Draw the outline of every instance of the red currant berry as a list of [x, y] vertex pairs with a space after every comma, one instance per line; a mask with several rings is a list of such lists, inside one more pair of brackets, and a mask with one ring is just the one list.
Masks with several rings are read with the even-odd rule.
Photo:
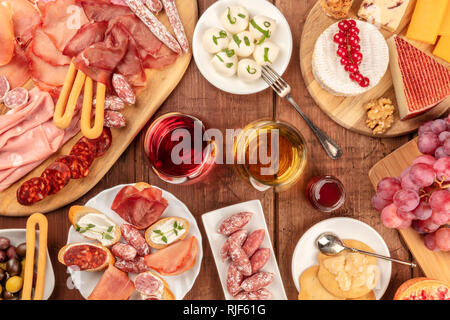
[[355, 51], [360, 52], [361, 50], [361, 46], [359, 44], [355, 44], [357, 45], [351, 46], [351, 50], [352, 52]]
[[348, 24], [347, 20], [343, 20], [338, 23], [338, 28], [342, 31], [347, 31], [350, 27], [349, 22]]
[[354, 73], [354, 78], [353, 80], [359, 83], [365, 78], [359, 73]]
[[333, 39], [335, 43], [342, 44], [344, 44], [346, 40], [345, 37], [343, 37], [340, 33], [336, 33], [338, 34], [335, 34]]
[[363, 77], [361, 81], [359, 81], [360, 86], [363, 87], [368, 87], [370, 83], [370, 82], [369, 78], [365, 77]]
[[356, 35], [350, 35], [348, 38], [348, 44], [351, 46], [355, 46], [359, 44], [360, 38]]
[[355, 20], [347, 20], [347, 23], [352, 27], [356, 27], [356, 25], [357, 25]]
[[346, 65], [350, 63], [350, 62], [348, 58], [349, 57], [342, 57], [340, 61], [341, 64], [345, 66]]
[[358, 35], [360, 31], [359, 29], [353, 26], [354, 27], [350, 27], [348, 31], [350, 35], [351, 34]]
[[337, 51], [337, 55], [340, 57], [344, 57], [347, 56], [347, 50], [343, 48], [339, 47]]
[[363, 56], [361, 52], [354, 51], [356, 52], [351, 53], [351, 57], [353, 61], [358, 62], [362, 61]]
[[354, 81], [355, 81], [355, 76], [358, 74], [354, 73], [350, 73], [349, 76], [350, 79]]

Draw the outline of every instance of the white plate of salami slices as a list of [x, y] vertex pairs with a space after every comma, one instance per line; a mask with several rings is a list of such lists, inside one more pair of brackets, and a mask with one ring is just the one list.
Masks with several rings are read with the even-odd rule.
[[[218, 232], [218, 228], [222, 225], [223, 221], [239, 213], [252, 213], [251, 217], [241, 230], [248, 230], [248, 235], [247, 239], [249, 239], [252, 233], [258, 230], [264, 230], [264, 237], [257, 249], [269, 249], [270, 253], [267, 261], [261, 269], [257, 272], [272, 273], [273, 279], [269, 285], [263, 288], [270, 293], [270, 300], [287, 300], [286, 294], [272, 245], [263, 210], [259, 200], [255, 200], [237, 204], [206, 213], [202, 215], [202, 219], [205, 229], [213, 254], [226, 300], [234, 300], [247, 291], [238, 289], [239, 293], [234, 296], [228, 292], [227, 285], [228, 272], [230, 261], [223, 261], [221, 257], [221, 250], [228, 237]], [[247, 299], [258, 300], [267, 299], [254, 294]], [[252, 277], [256, 274], [252, 271], [252, 275], [244, 278], [244, 281]], [[244, 242], [243, 246], [247, 245]]]
[[[181, 217], [187, 220], [190, 226], [188, 235], [197, 237], [199, 247], [194, 266], [186, 272], [176, 276], [161, 276], [168, 284], [176, 300], [181, 300], [190, 290], [194, 284], [199, 273], [203, 256], [202, 241], [202, 237], [196, 221], [184, 203], [183, 203], [172, 194], [162, 189], [162, 196], [168, 201], [168, 205], [160, 219], [167, 217]], [[88, 201], [85, 206], [99, 210], [103, 213], [119, 226], [123, 223], [127, 223], [118, 214], [110, 208], [116, 196], [122, 188], [128, 185], [119, 185], [103, 191]], [[83, 298], [87, 299], [96, 286], [104, 271], [95, 272], [75, 271], [68, 268], [73, 284], [79, 291]], [[92, 242], [84, 237], [71, 226], [68, 235], [67, 243]], [[136, 291], [130, 298], [134, 300], [142, 299]], [[134, 280], [137, 274], [129, 273], [130, 280]], [[156, 250], [152, 249], [153, 253]]]

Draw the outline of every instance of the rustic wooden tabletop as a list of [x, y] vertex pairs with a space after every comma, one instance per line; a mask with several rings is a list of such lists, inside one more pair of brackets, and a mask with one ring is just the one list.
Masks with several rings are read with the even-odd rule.
[[[101, 181], [89, 192], [73, 204], [83, 205], [92, 197], [101, 191], [119, 184], [145, 181], [169, 191], [185, 203], [196, 218], [203, 235], [204, 254], [200, 274], [186, 299], [224, 299], [216, 268], [200, 217], [203, 213], [240, 202], [256, 199], [261, 201], [286, 291], [289, 299], [296, 299], [297, 293], [291, 274], [291, 259], [296, 243], [303, 233], [316, 223], [330, 217], [351, 217], [369, 224], [379, 232], [386, 242], [393, 257], [411, 261], [412, 256], [402, 243], [398, 233], [383, 226], [376, 211], [371, 208], [370, 200], [375, 192], [368, 179], [368, 171], [378, 161], [412, 138], [408, 136], [386, 139], [377, 139], [357, 134], [341, 127], [328, 118], [315, 104], [304, 85], [299, 66], [299, 44], [305, 19], [317, 0], [272, 0], [288, 20], [293, 34], [294, 48], [290, 64], [284, 77], [293, 87], [293, 95], [305, 113], [341, 145], [344, 153], [341, 159], [334, 161], [329, 159], [308, 127], [288, 102], [280, 99], [269, 89], [255, 95], [239, 96], [224, 93], [209, 84], [201, 75], [193, 60], [181, 82], [151, 120], [164, 113], [176, 111], [194, 115], [203, 120], [209, 128], [217, 128], [223, 131], [227, 128], [241, 128], [250, 122], [262, 118], [272, 118], [287, 121], [299, 129], [307, 141], [308, 151], [308, 163], [302, 180], [286, 192], [276, 193], [270, 190], [262, 193], [255, 190], [238, 176], [231, 165], [217, 165], [204, 181], [189, 187], [172, 185], [162, 182], [151, 172], [143, 150], [145, 128]], [[49, 225], [49, 249], [57, 282], [51, 299], [83, 299], [78, 291], [71, 286], [65, 267], [56, 261], [58, 250], [65, 244], [70, 223], [67, 217], [68, 206], [47, 214]], [[344, 206], [332, 214], [322, 213], [312, 208], [304, 195], [306, 183], [312, 176], [330, 174], [338, 177], [345, 185], [347, 198]], [[392, 299], [395, 291], [401, 283], [412, 277], [421, 275], [421, 270], [393, 263], [390, 284], [383, 299]], [[0, 217], [0, 228], [25, 228], [26, 218], [10, 218]], [[216, 0], [199, 0], [199, 16]]]

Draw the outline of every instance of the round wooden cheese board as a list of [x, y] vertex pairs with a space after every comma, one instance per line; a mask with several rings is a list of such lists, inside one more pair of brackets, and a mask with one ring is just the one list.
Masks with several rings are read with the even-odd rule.
[[[396, 99], [391, 74], [389, 68], [379, 84], [364, 94], [352, 97], [346, 97], [334, 96], [323, 89], [313, 76], [312, 65], [312, 56], [316, 40], [329, 26], [338, 21], [332, 18], [328, 17], [322, 9], [318, 1], [309, 14], [305, 23], [300, 44], [300, 62], [302, 74], [307, 88], [309, 92], [319, 107], [334, 121], [345, 128], [358, 133], [370, 136], [383, 138], [401, 136], [414, 131], [425, 121], [437, 118], [445, 113], [450, 107], [450, 97], [449, 97], [427, 112], [417, 117], [403, 121], [399, 119], [397, 106], [394, 115], [395, 120], [390, 129], [382, 134], [374, 134], [366, 125], [367, 114], [363, 107], [368, 101], [382, 97], [390, 98], [396, 107]], [[449, 68], [450, 64], [443, 61], [436, 57], [431, 55], [433, 46], [414, 41], [408, 39], [413, 45], [430, 55], [435, 59]], [[414, 6], [410, 5], [397, 31], [402, 37], [406, 32], [407, 28]], [[357, 13], [362, 1], [354, 1], [349, 17], [357, 19]], [[382, 35], [387, 39], [394, 34], [381, 28]]]
[[[191, 53], [180, 56], [172, 65], [160, 70], [146, 70], [148, 82], [146, 87], [137, 92], [137, 101], [135, 105], [126, 107], [122, 112], [127, 121], [127, 127], [120, 129], [112, 129], [112, 145], [105, 155], [95, 160], [90, 168], [89, 176], [79, 180], [71, 180], [59, 193], [47, 197], [43, 200], [31, 206], [23, 206], [18, 203], [16, 197], [16, 191], [22, 183], [33, 177], [40, 176], [44, 169], [59, 156], [69, 154], [72, 147], [82, 136], [81, 132], [70, 140], [57, 152], [28, 174], [5, 190], [0, 193], [0, 215], [9, 216], [27, 216], [35, 212], [47, 213], [62, 207], [80, 198], [98, 183], [114, 164], [142, 129], [148, 121], [179, 83], [188, 67], [192, 57]], [[188, 38], [191, 44], [194, 29], [198, 18], [197, 0], [176, 0], [177, 7]], [[165, 13], [160, 13], [157, 17], [172, 31]], [[34, 85], [31, 80], [24, 87], [31, 89]], [[5, 113], [7, 109], [0, 104], [0, 114]]]

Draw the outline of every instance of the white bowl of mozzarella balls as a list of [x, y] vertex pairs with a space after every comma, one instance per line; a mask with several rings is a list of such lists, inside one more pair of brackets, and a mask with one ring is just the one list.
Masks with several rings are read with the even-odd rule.
[[[235, 4], [223, 4], [231, 1], [217, 1], [217, 5], [222, 4], [220, 9], [216, 9], [216, 17], [211, 24], [195, 31], [194, 38], [199, 37], [198, 41], [201, 48], [207, 56], [203, 55], [200, 62], [195, 51], [201, 49], [196, 47], [194, 39], [194, 55], [200, 70], [208, 80], [221, 89], [233, 93], [250, 93], [259, 91], [267, 87], [261, 78], [261, 66], [268, 64], [275, 66], [282, 55], [282, 49], [274, 38], [279, 33], [278, 29], [279, 25], [276, 17], [264, 14], [252, 14], [252, 10], [244, 6], [248, 4], [262, 2], [271, 6], [281, 15], [273, 5], [264, 0], [241, 1], [243, 5]], [[213, 82], [204, 74], [211, 71], [215, 72], [217, 76], [233, 81], [233, 85], [237, 90], [227, 88], [223, 81], [219, 84]], [[202, 67], [211, 69], [204, 73]], [[287, 25], [285, 18], [281, 16], [283, 22]], [[291, 47], [292, 51], [292, 40], [290, 36]], [[290, 50], [286, 56], [290, 57]], [[285, 68], [277, 71], [283, 72]], [[240, 80], [236, 83], [236, 77]], [[205, 63], [207, 58], [209, 63]], [[250, 92], [245, 92], [246, 88]]]
[[235, 5], [227, 7], [220, 17], [220, 26], [207, 29], [204, 33], [202, 39], [202, 43], [205, 50], [212, 55], [211, 64], [217, 72], [226, 77], [237, 75], [241, 81], [252, 82], [258, 80], [261, 76], [261, 66], [265, 64], [273, 64], [278, 57], [280, 49], [275, 43], [271, 41], [277, 25], [275, 20], [265, 16], [257, 16], [251, 17], [247, 9], [242, 6]]

